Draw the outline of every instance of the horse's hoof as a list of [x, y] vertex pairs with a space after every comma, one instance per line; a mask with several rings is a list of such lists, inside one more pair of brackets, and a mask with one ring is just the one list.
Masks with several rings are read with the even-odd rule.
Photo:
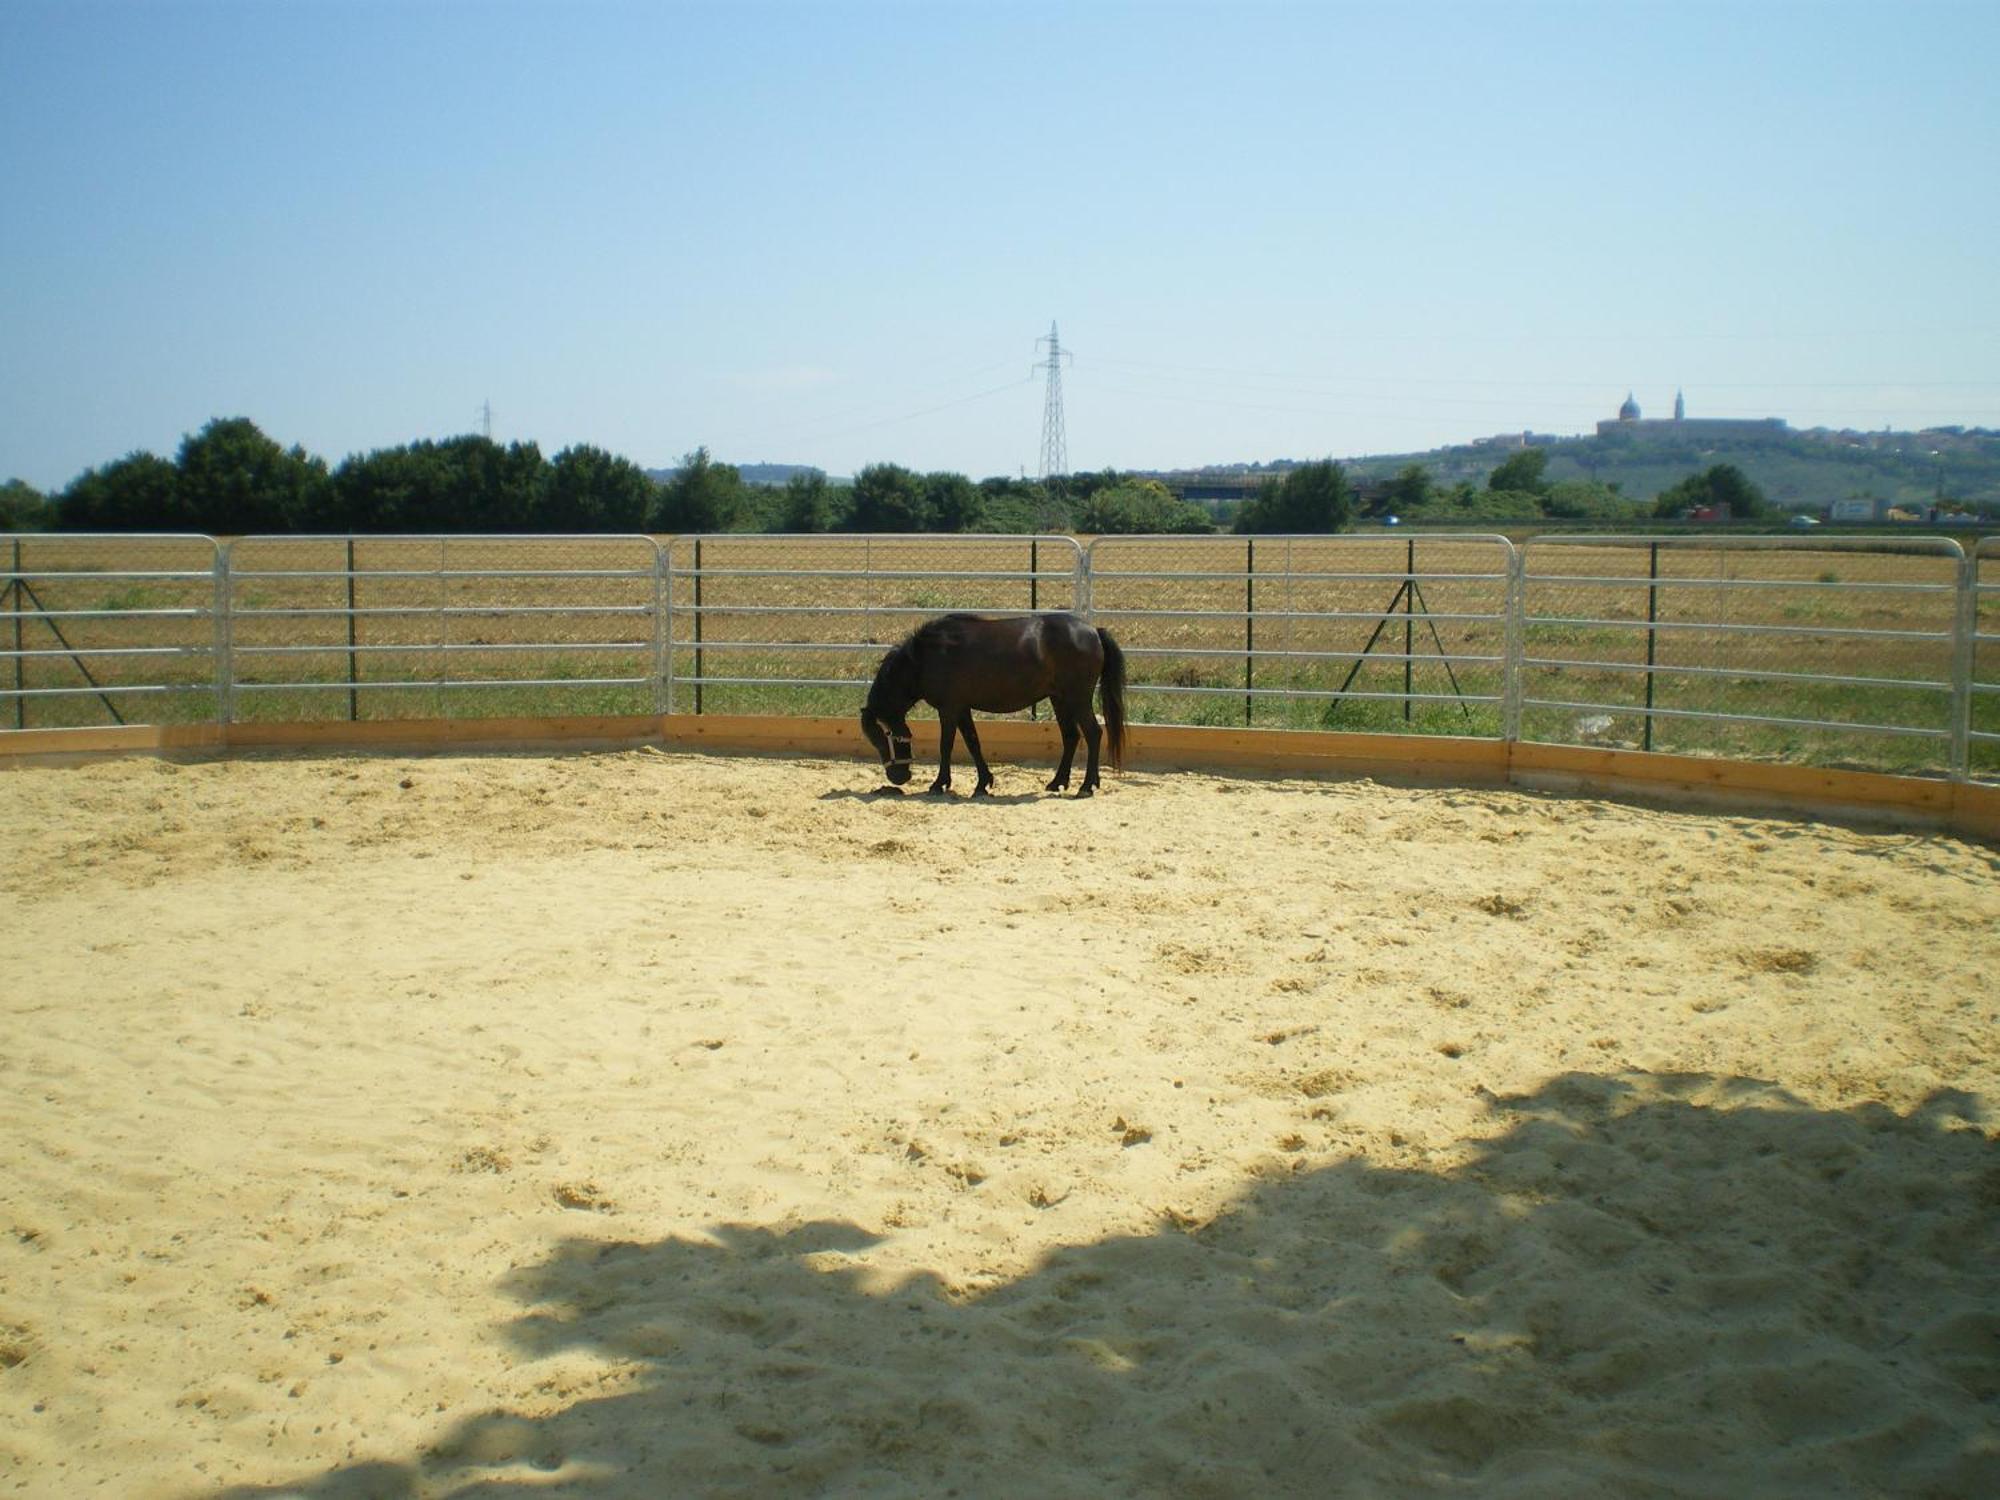
[[950, 789], [947, 784], [935, 784], [928, 788], [926, 795], [933, 796], [942, 796], [949, 795]]
[[1045, 791], [1056, 793], [1068, 790], [1068, 782], [1064, 780], [1053, 780], [1045, 786]]
[[1075, 796], [1078, 800], [1090, 797], [1094, 795], [1096, 789], [1089, 785], [1084, 785], [1076, 792]]
[[983, 797], [991, 795], [990, 784], [982, 784], [976, 786], [972, 794], [975, 797]]

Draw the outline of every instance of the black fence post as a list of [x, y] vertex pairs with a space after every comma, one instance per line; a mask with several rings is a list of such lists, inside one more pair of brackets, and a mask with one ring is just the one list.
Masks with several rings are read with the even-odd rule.
[[1413, 622], [1416, 593], [1414, 558], [1414, 537], [1406, 542], [1404, 674], [1403, 716], [1407, 724], [1412, 719], [1413, 667]]

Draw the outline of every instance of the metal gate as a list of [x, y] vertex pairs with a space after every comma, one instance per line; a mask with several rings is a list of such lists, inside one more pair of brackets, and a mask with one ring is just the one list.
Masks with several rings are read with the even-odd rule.
[[1964, 656], [1970, 644], [1960, 618], [1965, 557], [1955, 541], [1918, 537], [1887, 543], [1873, 539], [1542, 536], [1526, 543], [1520, 665], [1522, 738], [1927, 773], [1963, 767]]
[[0, 730], [214, 721], [227, 676], [215, 540], [206, 536], [126, 534], [12, 534], [0, 537], [0, 693]]
[[641, 714], [660, 711], [659, 544], [645, 536], [431, 536], [303, 537], [242, 538], [229, 544], [221, 563], [227, 606], [227, 652], [232, 667], [221, 718], [296, 722], [313, 720]]

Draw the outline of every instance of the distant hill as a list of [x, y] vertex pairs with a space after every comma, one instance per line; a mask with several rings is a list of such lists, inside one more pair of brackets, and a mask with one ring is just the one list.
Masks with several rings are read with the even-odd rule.
[[[1527, 433], [1526, 442], [1549, 451], [1548, 480], [1583, 479], [1616, 485], [1624, 496], [1645, 502], [1692, 473], [1726, 462], [1740, 468], [1781, 508], [1818, 512], [1839, 499], [1862, 497], [1919, 506], [1939, 496], [1977, 506], [2000, 508], [2000, 432], [1984, 429], [1944, 428], [1902, 433], [1780, 429], [1736, 437], [1688, 437], [1656, 430], [1668, 424], [1650, 424], [1643, 434], [1559, 438]], [[1442, 485], [1470, 479], [1478, 484], [1523, 441], [1498, 439], [1416, 453], [1366, 456], [1345, 461], [1350, 473], [1360, 479], [1386, 479], [1410, 464], [1421, 464]]]

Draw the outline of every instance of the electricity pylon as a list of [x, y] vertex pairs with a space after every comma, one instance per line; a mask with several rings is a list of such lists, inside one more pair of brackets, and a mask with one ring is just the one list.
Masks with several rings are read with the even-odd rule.
[[1068, 466], [1061, 385], [1061, 362], [1074, 357], [1060, 347], [1057, 325], [1052, 321], [1050, 335], [1035, 342], [1048, 345], [1047, 358], [1031, 368], [1046, 371], [1046, 387], [1041, 444], [1040, 477], [1044, 484], [1068, 474]]

